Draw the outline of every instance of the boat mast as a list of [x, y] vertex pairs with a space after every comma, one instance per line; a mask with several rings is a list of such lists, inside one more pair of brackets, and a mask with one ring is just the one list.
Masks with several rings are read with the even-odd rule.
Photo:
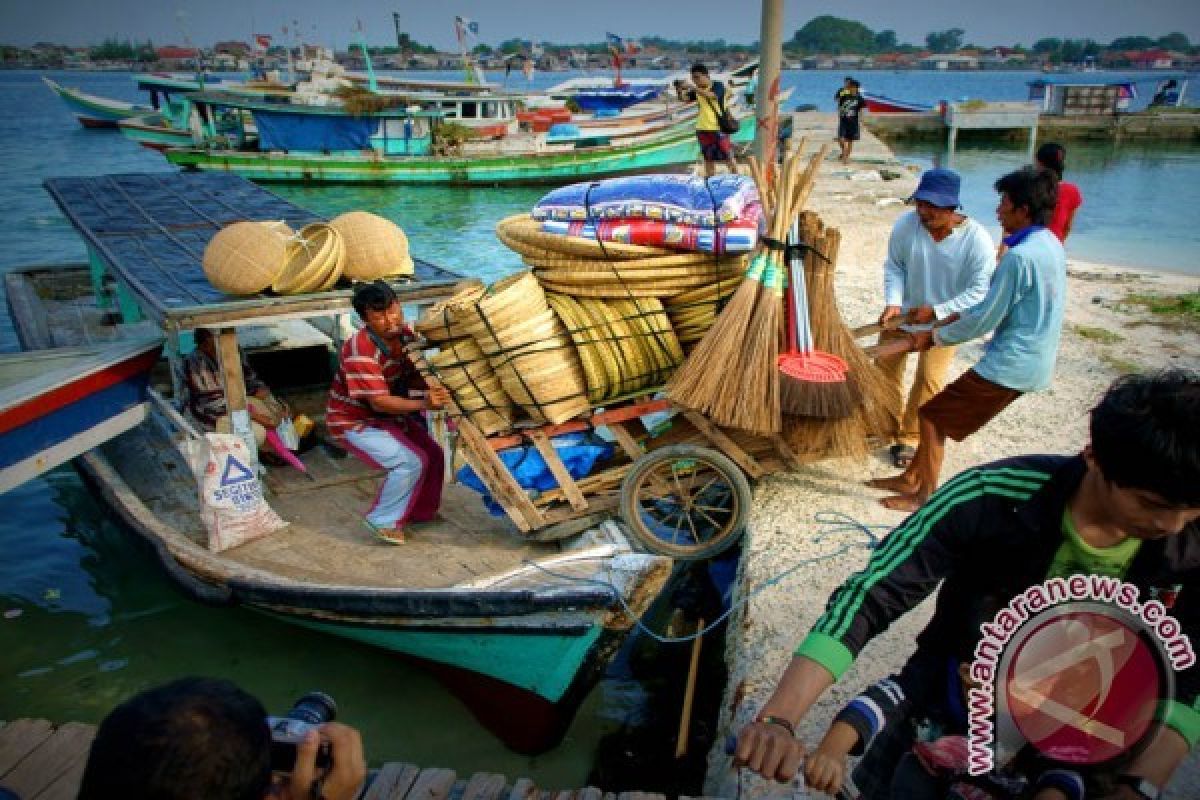
[[368, 78], [368, 87], [371, 92], [375, 93], [379, 90], [372, 62], [365, 39], [365, 35], [361, 18], [357, 22], [358, 44], [361, 49], [365, 62]]
[[762, 0], [760, 39], [760, 78], [755, 98], [757, 123], [755, 137], [754, 150], [761, 163], [768, 169], [774, 164], [777, 136], [779, 111], [778, 107], [780, 71], [782, 52], [782, 22], [783, 0]]

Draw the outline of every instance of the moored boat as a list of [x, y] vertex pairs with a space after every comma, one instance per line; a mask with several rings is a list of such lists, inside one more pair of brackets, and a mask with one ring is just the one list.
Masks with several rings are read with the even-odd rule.
[[62, 85], [44, 76], [43, 80], [50, 89], [58, 95], [84, 128], [116, 128], [119, 120], [143, 115], [155, 111], [151, 107], [103, 97]]
[[[162, 339], [152, 338], [80, 347], [60, 347], [29, 353], [0, 354], [0, 494], [65, 462], [142, 423], [146, 417], [147, 389], [150, 371], [159, 358]], [[19, 295], [10, 298], [10, 303], [28, 303], [30, 298]]]
[[[630, 631], [634, 614], [643, 614], [670, 576], [671, 559], [635, 552], [619, 528], [609, 524], [558, 543], [524, 539], [507, 519], [488, 514], [478, 495], [458, 485], [447, 485], [440, 516], [401, 548], [381, 547], [360, 525], [379, 473], [325, 443], [303, 455], [307, 476], [289, 468], [265, 467], [262, 479], [269, 505], [289, 524], [283, 530], [221, 553], [210, 552], [187, 454], [200, 433], [179, 407], [178, 362], [195, 327], [216, 328], [223, 347], [238, 340], [255, 369], [291, 407], [317, 420], [323, 416], [333, 338], [307, 322], [336, 319], [349, 310], [350, 292], [345, 289], [311, 294], [230, 298], [205, 281], [198, 258], [221, 224], [237, 220], [283, 220], [297, 228], [318, 218], [235, 175], [163, 174], [51, 179], [46, 187], [88, 245], [92, 266], [17, 269], [5, 275], [9, 298], [28, 297], [33, 302], [10, 308], [24, 348], [33, 349], [151, 326], [167, 334], [167, 363], [149, 390], [152, 406], [149, 421], [84, 455], [78, 463], [106, 502], [153, 551], [169, 576], [190, 596], [205, 603], [245, 606], [288, 622], [362, 642], [415, 659], [433, 669], [511, 748], [533, 753], [557, 743], [581, 700]], [[402, 303], [416, 307], [447, 297], [464, 282], [459, 276], [417, 259], [414, 280], [393, 283]], [[121, 324], [113, 326], [110, 312], [92, 302], [92, 286], [113, 279], [126, 297]], [[336, 338], [339, 325], [325, 327]]]
[[883, 95], [865, 92], [860, 92], [866, 103], [866, 110], [871, 113], [913, 113], [932, 112], [936, 106], [894, 99]]

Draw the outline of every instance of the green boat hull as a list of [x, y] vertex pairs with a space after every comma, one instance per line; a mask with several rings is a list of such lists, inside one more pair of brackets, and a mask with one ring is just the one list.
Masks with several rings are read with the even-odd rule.
[[[697, 161], [700, 155], [693, 128], [681, 125], [654, 139], [632, 144], [533, 154], [480, 157], [379, 157], [371, 155], [345, 154], [246, 152], [227, 150], [172, 149], [165, 154], [170, 162], [186, 169], [229, 172], [260, 182], [312, 182], [380, 184], [506, 185], [562, 183], [593, 178], [642, 173]], [[744, 144], [754, 139], [754, 118], [747, 118], [733, 141]]]

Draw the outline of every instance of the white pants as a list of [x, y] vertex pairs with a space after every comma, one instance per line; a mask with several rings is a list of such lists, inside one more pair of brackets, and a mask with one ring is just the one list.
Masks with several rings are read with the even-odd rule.
[[364, 426], [358, 429], [346, 432], [343, 438], [355, 451], [360, 458], [387, 471], [387, 475], [366, 518], [372, 525], [382, 528], [392, 528], [405, 518], [412, 500], [414, 490], [421, 476], [423, 465], [420, 456], [386, 430], [370, 426]]

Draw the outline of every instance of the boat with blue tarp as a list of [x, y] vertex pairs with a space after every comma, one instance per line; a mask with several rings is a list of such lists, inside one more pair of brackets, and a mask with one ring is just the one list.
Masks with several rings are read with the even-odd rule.
[[[186, 594], [203, 603], [250, 608], [287, 622], [341, 636], [415, 659], [445, 681], [486, 725], [516, 751], [541, 751], [558, 742], [579, 703], [607, 666], [634, 623], [661, 591], [671, 571], [671, 559], [636, 551], [613, 523], [558, 532], [559, 541], [523, 537], [508, 518], [490, 515], [475, 492], [456, 484], [446, 485], [440, 516], [401, 548], [381, 547], [365, 530], [360, 521], [380, 474], [325, 440], [301, 456], [307, 472], [265, 465], [259, 474], [266, 500], [287, 527], [219, 554], [209, 550], [189, 454], [204, 433], [182, 407], [180, 364], [198, 327], [214, 330], [222, 353], [241, 350], [260, 377], [294, 410], [320, 421], [339, 343], [348, 331], [351, 294], [346, 288], [308, 294], [229, 297], [209, 285], [200, 263], [206, 244], [224, 225], [241, 220], [284, 221], [296, 229], [320, 217], [232, 174], [166, 173], [50, 178], [45, 187], [88, 247], [89, 264], [15, 269], [5, 276], [12, 316], [23, 347], [29, 351], [160, 334], [165, 340], [165, 359], [157, 363], [147, 394], [152, 406], [145, 422], [80, 457], [77, 463], [103, 499], [153, 552], [165, 571]], [[463, 277], [416, 258], [414, 276], [391, 283], [408, 311], [446, 298], [465, 284]], [[222, 368], [230, 409], [238, 410], [241, 369]]]

